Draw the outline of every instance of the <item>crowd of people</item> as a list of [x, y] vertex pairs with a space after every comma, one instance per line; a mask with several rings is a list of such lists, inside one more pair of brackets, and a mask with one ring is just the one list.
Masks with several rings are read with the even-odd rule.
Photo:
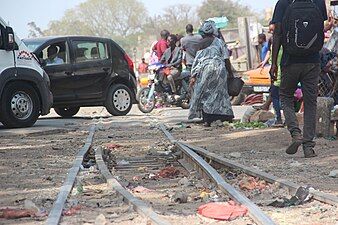
[[[218, 120], [231, 122], [234, 117], [227, 89], [227, 77], [233, 77], [229, 56], [229, 51], [222, 35], [221, 34], [214, 21], [204, 21], [201, 26], [198, 33], [194, 33], [194, 27], [190, 24], [186, 24], [186, 36], [175, 35], [166, 30], [162, 30], [160, 33], [161, 38], [153, 45], [152, 50], [153, 51], [150, 55], [152, 63], [157, 61], [165, 65], [169, 69], [169, 73], [166, 78], [170, 86], [171, 90], [172, 98], [176, 99], [178, 94], [175, 85], [175, 80], [179, 78], [182, 72], [183, 65], [187, 71], [191, 73], [191, 78], [189, 87], [193, 92], [190, 103], [189, 119], [202, 118], [205, 126], [210, 126], [212, 122]], [[143, 66], [138, 66], [138, 72], [142, 73]]]
[[[270, 23], [270, 31], [274, 36], [268, 41], [264, 34], [260, 34], [258, 38], [259, 42], [262, 46], [262, 51], [260, 67], [270, 65], [271, 86], [269, 100], [259, 109], [268, 109], [271, 102], [276, 112], [276, 124], [283, 124], [281, 110], [283, 110], [286, 125], [292, 137], [292, 142], [286, 150], [286, 154], [295, 154], [300, 146], [303, 145], [304, 157], [309, 158], [317, 156], [314, 150], [315, 145], [316, 113], [318, 89], [318, 81], [321, 69], [319, 52], [324, 42], [324, 32], [330, 29], [332, 25], [324, 26], [324, 21], [328, 20], [325, 3], [324, 1], [307, 1], [298, 4], [294, 8], [294, 3], [287, 0], [279, 0], [276, 4], [273, 17]], [[194, 90], [192, 95], [188, 119], [203, 118], [206, 126], [210, 126], [211, 122], [218, 120], [231, 122], [234, 116], [227, 89], [227, 78], [233, 77], [229, 56], [229, 51], [223, 37], [213, 21], [204, 21], [199, 30], [198, 34], [193, 34], [193, 27], [190, 23], [186, 27], [186, 37], [171, 34], [166, 30], [160, 31], [161, 38], [152, 48], [156, 61], [166, 64], [169, 69], [168, 81], [173, 94], [177, 94], [174, 81], [182, 71], [182, 62], [191, 75], [190, 88]], [[304, 127], [302, 132], [299, 126], [294, 107], [294, 96], [301, 85], [304, 114]], [[284, 23], [289, 20], [298, 23]], [[315, 17], [306, 15], [317, 15]], [[298, 10], [303, 10], [301, 14]], [[304, 5], [302, 9], [300, 4]], [[302, 29], [298, 30], [300, 25]]]

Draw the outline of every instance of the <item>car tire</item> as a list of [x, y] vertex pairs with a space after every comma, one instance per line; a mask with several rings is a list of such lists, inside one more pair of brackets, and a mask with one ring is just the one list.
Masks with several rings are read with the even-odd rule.
[[41, 107], [40, 100], [38, 94], [34, 88], [30, 84], [23, 82], [14, 82], [9, 84], [4, 88], [3, 93], [0, 104], [0, 119], [4, 126], [9, 128], [28, 127], [32, 126], [37, 120], [40, 114]]
[[55, 107], [54, 110], [56, 113], [62, 117], [69, 118], [77, 114], [80, 109], [80, 107]]
[[113, 84], [109, 89], [106, 100], [105, 105], [106, 108], [109, 113], [115, 116], [121, 116], [125, 115], [130, 112], [130, 111], [132, 107], [132, 95], [130, 90], [126, 85], [122, 84]]

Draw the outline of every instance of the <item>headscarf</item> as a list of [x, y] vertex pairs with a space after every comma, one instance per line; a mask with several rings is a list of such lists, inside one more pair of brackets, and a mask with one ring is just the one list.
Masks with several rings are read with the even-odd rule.
[[215, 22], [211, 20], [206, 20], [208, 21], [204, 21], [201, 26], [199, 30], [202, 35], [204, 34], [208, 35], [212, 34], [217, 35], [218, 33], [218, 31], [216, 27], [216, 23]]

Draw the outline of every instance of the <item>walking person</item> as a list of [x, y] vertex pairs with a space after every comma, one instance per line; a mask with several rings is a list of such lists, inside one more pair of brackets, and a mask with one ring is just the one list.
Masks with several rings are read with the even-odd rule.
[[200, 34], [193, 34], [194, 29], [193, 26], [194, 25], [188, 24], [186, 26], [186, 33], [187, 35], [181, 39], [181, 46], [182, 48], [185, 52], [185, 57], [186, 67], [187, 71], [191, 71], [192, 65], [198, 49], [198, 45], [202, 37]]
[[188, 117], [189, 119], [198, 118], [203, 118], [206, 126], [210, 126], [211, 122], [218, 120], [231, 122], [234, 116], [227, 88], [227, 78], [233, 76], [229, 59], [229, 53], [224, 41], [216, 37], [217, 31], [214, 21], [205, 21], [202, 25], [200, 29], [203, 38], [200, 42], [198, 51], [192, 66], [192, 72], [191, 70], [192, 78], [190, 84], [191, 88], [194, 84], [194, 90], [192, 98]]
[[[317, 156], [314, 150], [315, 144], [314, 140], [316, 127], [317, 88], [320, 71], [320, 66], [319, 51], [323, 45], [324, 37], [324, 22], [327, 18], [326, 8], [324, 0], [309, 1], [299, 1], [279, 0], [276, 4], [272, 21], [275, 25], [275, 29], [273, 38], [272, 61], [270, 72], [271, 78], [277, 80], [278, 68], [277, 61], [279, 49], [283, 44], [283, 53], [281, 61], [281, 75], [280, 96], [286, 124], [290, 133], [292, 138], [292, 142], [286, 150], [286, 154], [295, 154], [298, 150], [299, 146], [303, 145], [304, 158], [308, 158]], [[304, 119], [303, 136], [300, 129], [294, 108], [294, 94], [297, 88], [298, 81], [301, 83], [304, 99]]]

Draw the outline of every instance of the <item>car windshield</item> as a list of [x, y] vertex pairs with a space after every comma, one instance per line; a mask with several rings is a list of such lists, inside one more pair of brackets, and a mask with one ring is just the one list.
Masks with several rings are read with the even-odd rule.
[[38, 42], [36, 41], [32, 42], [28, 40], [23, 40], [23, 41], [25, 44], [32, 52], [36, 50], [34, 49], [37, 49], [43, 42], [44, 41]]

